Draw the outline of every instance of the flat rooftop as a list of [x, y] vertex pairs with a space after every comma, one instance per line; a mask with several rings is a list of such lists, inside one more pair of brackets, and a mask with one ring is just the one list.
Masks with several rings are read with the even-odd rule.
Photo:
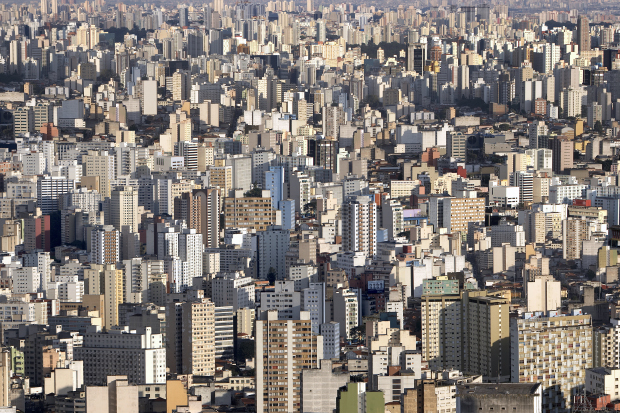
[[522, 396], [532, 395], [536, 393], [540, 384], [538, 383], [507, 383], [503, 384], [483, 383], [470, 383], [470, 384], [457, 385], [457, 394], [462, 395], [471, 395], [475, 397], [477, 395], [504, 395], [508, 394], [513, 395], [524, 395]]

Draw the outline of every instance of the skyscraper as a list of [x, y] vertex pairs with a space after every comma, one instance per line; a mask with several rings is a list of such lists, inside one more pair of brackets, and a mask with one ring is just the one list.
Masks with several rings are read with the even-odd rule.
[[186, 71], [179, 70], [172, 75], [173, 90], [173, 100], [177, 101], [190, 99], [191, 83], [191, 78], [190, 73]]
[[219, 247], [220, 218], [220, 190], [216, 188], [209, 188], [205, 189], [194, 189], [192, 195], [200, 200], [200, 209], [199, 216], [200, 228], [198, 232], [202, 234], [203, 243], [205, 247], [215, 248]]
[[427, 295], [422, 297], [422, 357], [429, 362], [429, 367], [434, 370], [451, 369], [461, 370], [469, 374], [480, 374], [486, 377], [506, 380], [510, 377], [509, 304], [503, 297], [488, 296], [486, 291], [472, 291], [461, 296], [455, 295]]
[[112, 225], [105, 225], [92, 228], [90, 245], [91, 251], [91, 263], [100, 265], [109, 264], [116, 264], [119, 260], [119, 246], [120, 240], [119, 231], [115, 229]]
[[519, 199], [521, 203], [533, 203], [533, 174], [530, 172], [520, 171], [516, 171], [510, 175], [510, 185], [513, 186], [519, 187]]
[[426, 59], [426, 44], [414, 44], [410, 43], [407, 48], [407, 71], [414, 71], [421, 75], [423, 74], [423, 70]]
[[189, 25], [188, 8], [184, 7], [180, 7], [182, 8], [179, 8], [179, 26], [183, 28], [184, 27], [188, 27]]
[[591, 50], [591, 44], [590, 33], [589, 20], [587, 16], [580, 15], [578, 19], [577, 26], [577, 37], [579, 49], [580, 53]]
[[558, 137], [551, 140], [552, 158], [552, 163], [553, 173], [560, 174], [573, 167], [573, 142], [570, 140], [562, 137]]
[[169, 303], [166, 308], [167, 330], [167, 365], [171, 371], [180, 374], [191, 374], [203, 376], [211, 376], [215, 374], [215, 307], [211, 300], [206, 298], [198, 298], [194, 301]]
[[301, 311], [299, 320], [278, 320], [278, 310], [267, 312], [267, 318], [256, 322], [256, 396], [257, 413], [274, 412], [300, 412], [301, 394], [301, 374], [304, 369], [318, 368], [318, 361], [323, 359], [323, 343], [322, 337], [313, 335], [310, 316], [309, 312]]
[[184, 220], [188, 228], [195, 229], [200, 233], [202, 233], [202, 197], [185, 191], [181, 196], [174, 199], [174, 220]]
[[343, 204], [341, 211], [343, 232], [342, 243], [343, 251], [348, 252], [361, 252], [365, 253], [367, 257], [375, 257], [377, 250], [377, 205], [372, 201], [356, 200]]
[[120, 186], [113, 190], [111, 194], [110, 205], [110, 222], [118, 231], [122, 231], [124, 226], [129, 226], [131, 232], [137, 232], [140, 222], [140, 216], [138, 212], [138, 190], [131, 186]]

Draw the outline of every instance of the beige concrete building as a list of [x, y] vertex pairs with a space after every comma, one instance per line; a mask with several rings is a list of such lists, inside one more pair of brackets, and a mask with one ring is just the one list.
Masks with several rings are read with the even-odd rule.
[[10, 384], [11, 360], [10, 358], [11, 354], [9, 350], [3, 349], [0, 353], [0, 406], [11, 406], [10, 395]]
[[205, 376], [211, 376], [215, 374], [215, 306], [211, 300], [206, 298], [200, 298], [193, 301], [168, 303], [167, 308], [167, 352], [166, 354], [167, 364], [171, 372], [179, 374], [191, 374]]
[[618, 400], [620, 397], [620, 390], [618, 387], [618, 383], [620, 380], [620, 368], [596, 367], [594, 368], [586, 369], [586, 379], [585, 386], [586, 392], [594, 394], [604, 394], [609, 395], [611, 400]]
[[586, 370], [592, 367], [593, 362], [592, 351], [593, 338], [591, 316], [582, 314], [580, 310], [573, 310], [572, 314], [566, 315], [553, 311], [544, 316], [538, 316], [533, 313], [525, 313], [522, 318], [512, 320], [510, 332], [512, 350], [511, 355], [511, 382], [516, 383], [541, 383], [544, 389], [542, 405], [544, 411], [558, 413], [567, 411], [571, 408], [573, 396], [582, 390], [586, 383]]
[[461, 299], [460, 295], [429, 295], [421, 297], [422, 353], [422, 358], [429, 363], [429, 369], [438, 370], [454, 368], [459, 370], [461, 366], [462, 332]]
[[99, 310], [101, 315], [103, 311], [102, 317], [106, 330], [114, 326], [118, 325], [118, 306], [125, 301], [124, 293], [123, 274], [123, 269], [116, 269], [115, 264], [99, 265], [95, 264], [91, 264], [91, 269], [84, 269], [85, 289], [86, 295], [97, 296], [103, 294], [104, 308]]
[[249, 336], [254, 336], [255, 320], [255, 310], [250, 308], [241, 308], [236, 311], [237, 334], [246, 334]]
[[138, 386], [130, 385], [126, 376], [108, 376], [107, 381], [107, 386], [86, 386], [85, 390], [85, 409], [86, 413], [139, 413]]
[[539, 311], [543, 312], [554, 311], [561, 307], [561, 282], [556, 280], [550, 275], [536, 277], [534, 281], [525, 283], [526, 289], [527, 308], [529, 312], [535, 312]]
[[233, 166], [212, 166], [209, 168], [210, 174], [210, 183], [212, 187], [219, 187], [222, 194], [228, 194], [233, 188]]
[[474, 222], [483, 223], [485, 218], [485, 198], [448, 198], [443, 201], [443, 226], [447, 229], [448, 233], [453, 233], [460, 232], [466, 235], [469, 222]]
[[463, 318], [466, 322], [463, 326], [463, 343], [462, 366], [461, 370], [467, 374], [483, 375], [486, 379], [495, 379], [508, 380], [510, 376], [510, 341], [509, 318], [510, 304], [508, 300], [502, 297], [488, 296], [486, 291], [470, 291], [463, 294]]
[[503, 298], [487, 295], [487, 291], [470, 291], [461, 295], [430, 295], [422, 296], [422, 356], [432, 370], [454, 369], [463, 371], [469, 374], [482, 375], [489, 378], [502, 378], [507, 381], [510, 375], [509, 301]]
[[256, 231], [264, 231], [270, 226], [275, 224], [276, 214], [272, 208], [270, 191], [262, 191], [262, 197], [245, 197], [242, 190], [235, 190], [230, 192], [230, 196], [224, 199], [224, 226], [228, 228], [245, 228]]
[[620, 368], [620, 320], [612, 318], [611, 320], [611, 325], [595, 328], [593, 338], [593, 367], [601, 367]]
[[582, 242], [590, 239], [590, 230], [588, 222], [585, 218], [569, 218], [563, 221], [563, 259], [568, 260], [577, 260], [581, 259], [582, 251]]
[[99, 191], [103, 198], [110, 197], [111, 191], [110, 182], [114, 179], [115, 173], [115, 160], [114, 156], [110, 156], [107, 152], [88, 151], [88, 155], [82, 155], [82, 163], [84, 166], [83, 177], [99, 177]]
[[141, 220], [140, 218], [138, 202], [138, 190], [130, 186], [123, 186], [115, 188], [111, 193], [110, 206], [110, 224], [113, 225], [120, 233], [125, 225], [131, 228], [130, 232], [137, 232]]
[[301, 373], [306, 369], [318, 368], [319, 362], [323, 357], [323, 345], [321, 336], [312, 335], [312, 324], [309, 312], [301, 311], [299, 320], [278, 320], [278, 311], [268, 311], [266, 319], [257, 321], [256, 330], [256, 409], [257, 413], [271, 412], [296, 413], [301, 411]]
[[401, 181], [403, 180], [390, 180], [390, 196], [392, 199], [403, 198], [409, 198], [413, 193], [420, 185], [420, 180]]

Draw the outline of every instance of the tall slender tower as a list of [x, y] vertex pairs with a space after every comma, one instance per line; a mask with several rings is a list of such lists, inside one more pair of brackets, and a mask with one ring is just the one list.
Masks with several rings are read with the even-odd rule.
[[591, 51], [589, 20], [587, 16], [583, 16], [579, 16], [577, 26], [577, 32], [579, 51], [580, 53], [584, 51]]
[[300, 412], [301, 392], [299, 385], [303, 369], [318, 368], [318, 360], [323, 359], [323, 343], [322, 336], [315, 336], [312, 332], [312, 322], [308, 311], [300, 311], [300, 320], [278, 320], [278, 310], [267, 312], [267, 319], [256, 322], [256, 409], [257, 413], [278, 412]]

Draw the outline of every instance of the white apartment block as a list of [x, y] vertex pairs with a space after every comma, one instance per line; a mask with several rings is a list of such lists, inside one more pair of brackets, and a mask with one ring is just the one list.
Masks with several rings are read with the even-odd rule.
[[338, 322], [330, 321], [332, 322], [321, 324], [320, 327], [320, 335], [323, 336], [323, 355], [325, 359], [340, 359], [340, 326]]
[[260, 292], [260, 299], [259, 318], [264, 319], [269, 311], [278, 310], [278, 319], [298, 319], [301, 309], [301, 293], [294, 290], [294, 281], [276, 281], [274, 292]]
[[359, 325], [359, 320], [361, 313], [358, 301], [358, 295], [354, 290], [340, 288], [334, 291], [333, 300], [333, 321], [340, 323], [340, 336], [350, 340], [352, 336], [351, 330]]
[[377, 250], [377, 230], [378, 226], [377, 207], [374, 202], [355, 202], [344, 203], [341, 208], [342, 220], [342, 248], [344, 252], [362, 252], [368, 257], [375, 257]]
[[84, 361], [84, 385], [105, 385], [108, 376], [126, 375], [131, 383], [138, 384], [144, 384], [148, 383], [161, 384], [166, 383], [166, 350], [163, 346], [163, 339], [161, 334], [151, 334], [151, 327], [146, 327], [144, 333], [130, 332], [127, 326], [123, 328], [103, 333], [88, 333], [84, 335], [83, 347], [74, 348], [74, 359]]
[[238, 271], [233, 273], [219, 273], [212, 281], [212, 295], [214, 304], [218, 307], [223, 306], [231, 306], [236, 310], [243, 308], [254, 308], [255, 302], [255, 280], [250, 277], [245, 276]]
[[519, 187], [513, 186], [501, 186], [497, 185], [489, 187], [489, 205], [496, 205], [502, 207], [515, 208], [519, 205], [520, 201], [520, 192]]
[[301, 290], [301, 310], [309, 312], [312, 323], [312, 332], [319, 335], [320, 326], [325, 322], [325, 283], [311, 283], [308, 287]]
[[81, 302], [84, 294], [84, 281], [79, 281], [78, 276], [71, 276], [63, 275], [65, 276], [56, 275], [54, 282], [50, 282], [47, 289], [48, 293], [54, 292], [55, 296], [48, 294], [47, 298], [56, 298], [61, 301], [68, 302]]
[[587, 185], [579, 184], [575, 184], [571, 185], [551, 185], [549, 188], [549, 204], [571, 204], [574, 199], [585, 198], [588, 187]]
[[582, 314], [580, 310], [573, 310], [572, 315], [564, 315], [552, 310], [545, 315], [541, 313], [525, 313], [522, 318], [512, 320], [510, 329], [511, 347], [511, 382], [516, 383], [541, 383], [544, 389], [542, 405], [544, 411], [559, 413], [571, 409], [573, 397], [584, 389], [586, 382], [586, 370], [592, 367], [592, 331], [591, 316]]

